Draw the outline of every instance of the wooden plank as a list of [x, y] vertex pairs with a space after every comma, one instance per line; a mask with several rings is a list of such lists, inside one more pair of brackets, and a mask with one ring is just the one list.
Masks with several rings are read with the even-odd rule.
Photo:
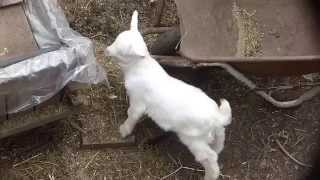
[[0, 124], [0, 139], [8, 137], [23, 132], [30, 130], [34, 128], [39, 127], [52, 122], [64, 119], [66, 119], [72, 114], [71, 111], [68, 106], [64, 105], [60, 103], [61, 104], [56, 104], [50, 105], [41, 108], [36, 111], [22, 112], [17, 114], [13, 117], [10, 117], [10, 119], [2, 122]]
[[85, 134], [81, 132], [81, 148], [86, 149], [112, 148], [117, 148], [134, 146], [136, 145], [135, 138], [134, 136], [131, 136], [125, 139], [121, 138], [118, 129], [119, 129], [118, 125], [111, 125], [113, 124], [109, 122], [107, 118], [98, 114], [92, 114], [86, 117], [81, 118], [81, 124], [82, 128], [87, 132]]
[[[131, 136], [127, 138], [123, 139], [121, 138], [117, 138], [117, 140], [111, 141], [104, 143], [99, 142], [95, 143], [94, 143], [90, 140], [89, 136], [82, 134], [82, 139], [81, 148], [84, 149], [93, 149], [110, 148], [118, 148], [131, 147], [136, 146], [136, 140], [135, 136]], [[83, 137], [84, 136], [86, 137]]]
[[16, 5], [8, 6], [0, 9], [0, 61], [9, 61], [16, 58], [25, 56], [29, 54], [33, 54], [39, 50], [36, 42], [34, 38], [26, 16], [23, 8], [21, 3]]
[[6, 119], [6, 103], [5, 96], [0, 96], [0, 122]]

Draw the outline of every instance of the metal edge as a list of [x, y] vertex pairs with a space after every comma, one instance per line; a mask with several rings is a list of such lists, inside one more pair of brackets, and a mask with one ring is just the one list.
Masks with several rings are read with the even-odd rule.
[[320, 61], [320, 55], [316, 55], [296, 56], [272, 56], [252, 57], [231, 57], [225, 56], [201, 57], [195, 57], [191, 58], [182, 56], [165, 56], [151, 55], [156, 59], [166, 59], [172, 61], [172, 60], [177, 61], [184, 61], [186, 60], [193, 63], [207, 63], [226, 62], [224, 63], [233, 62], [239, 63], [244, 62], [252, 63], [271, 62], [293, 62], [304, 61], [302, 62], [309, 61]]

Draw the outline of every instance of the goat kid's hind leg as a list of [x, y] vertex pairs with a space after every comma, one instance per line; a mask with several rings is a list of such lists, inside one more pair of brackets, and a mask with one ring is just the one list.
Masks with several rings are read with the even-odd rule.
[[196, 161], [198, 161], [205, 169], [205, 175], [204, 180], [217, 180], [220, 174], [220, 171], [218, 163], [218, 156], [216, 152], [211, 149], [209, 145], [205, 141], [198, 139], [194, 139], [193, 137], [189, 137], [179, 136], [180, 140], [188, 147], [191, 152], [195, 157]]
[[119, 130], [122, 137], [124, 138], [131, 134], [133, 130], [136, 125], [140, 120], [144, 113], [145, 109], [143, 105], [134, 103], [130, 104], [130, 106], [127, 112], [128, 117], [125, 122], [121, 125]]
[[210, 147], [218, 154], [220, 154], [224, 147], [225, 141], [225, 128], [223, 127], [219, 128], [216, 128], [213, 133], [214, 139], [210, 144]]

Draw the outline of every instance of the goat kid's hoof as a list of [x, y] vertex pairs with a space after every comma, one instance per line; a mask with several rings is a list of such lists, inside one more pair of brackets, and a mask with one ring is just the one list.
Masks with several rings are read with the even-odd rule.
[[125, 138], [131, 134], [130, 128], [125, 124], [125, 123], [121, 125], [119, 129], [120, 133], [122, 138]]

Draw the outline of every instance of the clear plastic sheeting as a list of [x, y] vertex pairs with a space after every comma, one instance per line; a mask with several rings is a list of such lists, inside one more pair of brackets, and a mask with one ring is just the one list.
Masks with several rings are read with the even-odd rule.
[[7, 101], [6, 113], [15, 113], [30, 108], [43, 102], [51, 98], [61, 90], [69, 83], [73, 82], [94, 84], [108, 80], [102, 67], [98, 65], [95, 58], [93, 42], [74, 31], [70, 27], [61, 8], [56, 0], [26, 0], [23, 5], [36, 41], [41, 49], [46, 49], [56, 47], [58, 50], [46, 52], [37, 56], [0, 68], [0, 97], [4, 97]]

